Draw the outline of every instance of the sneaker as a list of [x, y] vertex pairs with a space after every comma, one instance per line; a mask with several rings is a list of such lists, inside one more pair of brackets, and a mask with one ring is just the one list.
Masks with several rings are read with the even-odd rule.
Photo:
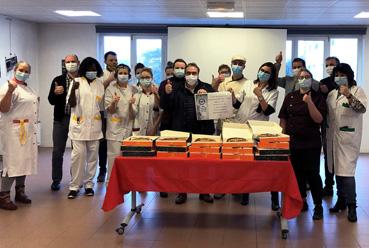
[[182, 193], [178, 194], [175, 200], [175, 203], [178, 204], [182, 204], [186, 202], [187, 200], [187, 194], [185, 193]]
[[316, 205], [314, 209], [313, 218], [312, 216], [313, 220], [319, 220], [323, 218], [323, 209], [322, 205]]
[[209, 194], [200, 194], [199, 197], [199, 199], [208, 203], [213, 203], [214, 201], [213, 197]]
[[94, 196], [94, 190], [91, 188], [86, 188], [85, 191], [85, 195], [88, 196]]
[[245, 206], [249, 204], [249, 193], [244, 193], [243, 195], [242, 193], [241, 200], [241, 205]]
[[168, 197], [168, 193], [166, 192], [160, 192], [160, 197], [163, 198], [167, 198]]
[[53, 182], [51, 185], [51, 190], [54, 191], [59, 191], [60, 189], [60, 183], [56, 182]]
[[78, 193], [78, 191], [74, 190], [70, 190], [69, 194], [68, 195], [68, 199], [75, 199], [77, 197]]
[[106, 173], [105, 172], [101, 172], [100, 170], [98, 177], [97, 178], [97, 182], [104, 182], [105, 180]]

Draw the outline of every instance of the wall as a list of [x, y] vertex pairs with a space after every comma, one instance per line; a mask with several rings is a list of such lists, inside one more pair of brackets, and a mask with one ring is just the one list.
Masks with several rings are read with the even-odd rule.
[[53, 105], [52, 107], [49, 103], [47, 99], [51, 83], [53, 78], [61, 74], [61, 60], [68, 54], [77, 54], [80, 60], [89, 56], [96, 58], [97, 44], [97, 37], [95, 29], [95, 25], [89, 24], [40, 24], [39, 29], [39, 49], [40, 53], [39, 58], [39, 73], [40, 95], [41, 99], [40, 118], [42, 121], [41, 146], [48, 147], [52, 147]]
[[[361, 88], [362, 86], [367, 96], [369, 99], [369, 34], [364, 35], [364, 40], [363, 42], [364, 46], [363, 65], [364, 76], [364, 80], [365, 81], [361, 82]], [[361, 152], [365, 153], [369, 153], [369, 109], [368, 111], [369, 106], [368, 104], [367, 112], [363, 115], [364, 120], [363, 125], [363, 133], [361, 147]]]

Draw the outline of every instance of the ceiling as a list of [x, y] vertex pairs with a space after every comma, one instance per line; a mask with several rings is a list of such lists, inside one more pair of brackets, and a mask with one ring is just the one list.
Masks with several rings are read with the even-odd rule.
[[[355, 19], [352, 17], [362, 11], [369, 11], [369, 0], [268, 0], [235, 0], [235, 4], [236, 10], [242, 10], [245, 14], [245, 18], [241, 19], [211, 19], [206, 16], [206, 12], [207, 0], [151, 0], [0, 0], [0, 14], [34, 22], [43, 23], [85, 23], [108, 24], [159, 24], [224, 25], [228, 24], [231, 25], [369, 25], [369, 19]], [[55, 10], [89, 10], [94, 11], [102, 15], [101, 17], [64, 17], [54, 13]]]

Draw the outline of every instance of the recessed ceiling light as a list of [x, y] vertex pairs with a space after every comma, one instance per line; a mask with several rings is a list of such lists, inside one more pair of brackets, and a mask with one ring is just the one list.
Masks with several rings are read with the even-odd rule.
[[355, 16], [353, 17], [356, 18], [369, 18], [369, 12], [361, 12]]
[[240, 12], [222, 11], [208, 11], [207, 14], [210, 18], [244, 18], [244, 12]]
[[90, 16], [101, 16], [101, 15], [95, 12], [91, 11], [81, 11], [65, 10], [56, 10], [55, 13], [66, 16], [73, 17]]

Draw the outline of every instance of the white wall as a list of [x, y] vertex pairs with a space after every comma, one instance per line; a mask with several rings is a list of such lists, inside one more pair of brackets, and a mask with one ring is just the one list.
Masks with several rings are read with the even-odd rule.
[[[246, 68], [244, 73], [247, 78], [252, 80], [256, 79], [256, 75], [261, 64], [268, 61], [275, 62], [275, 56], [281, 51], [285, 54], [287, 31], [283, 29], [256, 29], [234, 28], [195, 28], [178, 27], [168, 29], [168, 60], [174, 61], [177, 58], [182, 58], [187, 62], [196, 62], [200, 68], [200, 80], [210, 83], [212, 74], [216, 76], [219, 64], [226, 64], [230, 65], [232, 56], [237, 55], [242, 55], [246, 57]], [[276, 109], [279, 110], [284, 98], [284, 90], [279, 87], [280, 92]], [[270, 120], [278, 121], [277, 114], [273, 114]], [[283, 77], [285, 70], [284, 65], [280, 71]]]
[[77, 54], [80, 60], [88, 56], [96, 58], [97, 48], [97, 35], [95, 29], [95, 25], [91, 24], [39, 24], [39, 62], [39, 75], [40, 95], [41, 99], [40, 118], [42, 121], [41, 146], [48, 147], [52, 147], [53, 105], [52, 107], [49, 103], [47, 99], [51, 83], [53, 78], [61, 74], [61, 60], [68, 54]]
[[[363, 65], [364, 76], [364, 80], [361, 84], [365, 92], [367, 97], [369, 98], [369, 34], [367, 33], [364, 37], [364, 43], [363, 41], [364, 47], [364, 52], [363, 59], [364, 67]], [[368, 105], [367, 111], [364, 115], [363, 130], [362, 142], [361, 147], [361, 152], [365, 153], [369, 153], [369, 109], [368, 111], [369, 106]], [[369, 31], [368, 29], [367, 32]]]

